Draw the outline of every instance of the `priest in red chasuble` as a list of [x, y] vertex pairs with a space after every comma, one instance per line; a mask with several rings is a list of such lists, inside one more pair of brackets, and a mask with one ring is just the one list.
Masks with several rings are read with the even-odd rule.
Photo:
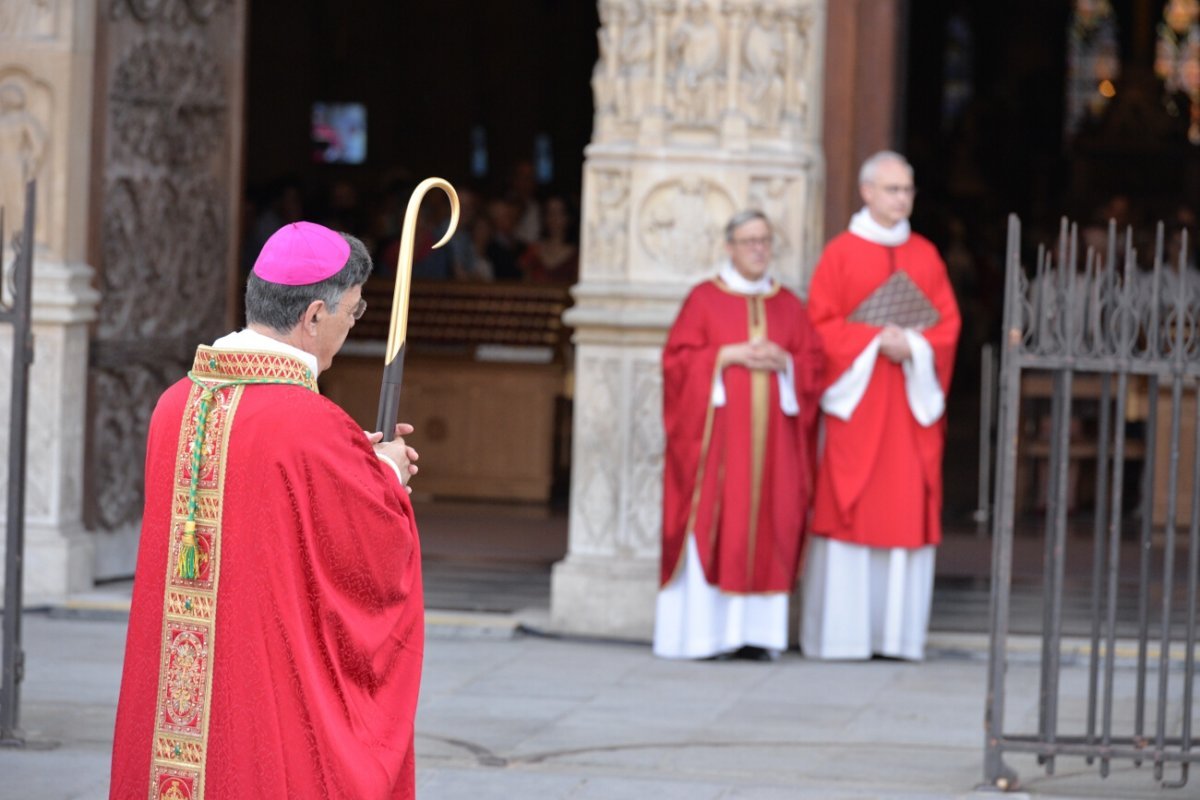
[[366, 305], [360, 294], [372, 264], [360, 240], [301, 221], [282, 228], [267, 241], [247, 282], [245, 329], [198, 348], [189, 374], [162, 394], [150, 423], [145, 471], [146, 497], [114, 741], [110, 797], [215, 799], [267, 797], [391, 800], [414, 797], [414, 721], [423, 655], [423, 597], [417, 531], [406, 488], [417, 455], [399, 438], [389, 444], [363, 432], [345, 412], [317, 392], [317, 375], [328, 366]]
[[828, 360], [827, 382], [820, 403], [823, 413], [824, 447], [819, 466], [810, 545], [803, 580], [802, 649], [808, 658], [865, 659], [878, 655], [914, 660], [923, 659], [933, 581], [935, 547], [941, 540], [942, 458], [945, 435], [944, 409], [961, 322], [943, 260], [931, 242], [910, 231], [909, 220], [915, 193], [912, 168], [903, 156], [886, 150], [867, 159], [860, 172], [860, 190], [866, 206], [853, 217], [849, 229], [828, 243], [810, 283], [809, 312], [824, 341]]
[[787, 647], [788, 596], [795, 584], [812, 482], [814, 431], [824, 358], [820, 340], [801, 301], [770, 276], [772, 228], [763, 213], [752, 210], [734, 215], [725, 230], [727, 259], [715, 277], [698, 285], [689, 293], [670, 331], [663, 353], [663, 391], [665, 436], [663, 547], [653, 649], [658, 657], [699, 659], [731, 654], [770, 659]]

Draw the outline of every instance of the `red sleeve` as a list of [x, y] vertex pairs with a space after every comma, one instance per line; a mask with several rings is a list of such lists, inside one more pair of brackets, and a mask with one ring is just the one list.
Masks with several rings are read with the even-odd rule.
[[936, 369], [943, 391], [948, 393], [952, 375], [957, 345], [961, 324], [961, 317], [944, 262], [933, 245], [927, 241], [923, 243], [927, 249], [921, 260], [923, 268], [920, 274], [919, 285], [933, 303], [939, 314], [939, 320], [935, 325], [921, 332], [933, 349]]
[[819, 413], [819, 401], [825, 385], [826, 353], [821, 336], [812, 322], [809, 314], [803, 303], [798, 301], [799, 311], [796, 317], [798, 323], [796, 340], [791, 349], [795, 374], [795, 390], [799, 405], [809, 477], [815, 475], [816, 465], [816, 424]]
[[882, 328], [861, 323], [853, 323], [846, 320], [856, 305], [849, 295], [851, 288], [847, 279], [852, 253], [848, 247], [835, 241], [826, 248], [816, 268], [809, 289], [808, 310], [812, 323], [820, 335], [827, 358], [822, 388], [826, 388], [840, 377], [853, 363], [858, 356], [879, 333]]
[[717, 356], [722, 343], [715, 339], [706, 296], [709, 290], [704, 284], [690, 292], [669, 332], [663, 352], [663, 415], [666, 444], [664, 460], [664, 506], [662, 568], [662, 583], [666, 583], [672, 575], [684, 541], [709, 408]]

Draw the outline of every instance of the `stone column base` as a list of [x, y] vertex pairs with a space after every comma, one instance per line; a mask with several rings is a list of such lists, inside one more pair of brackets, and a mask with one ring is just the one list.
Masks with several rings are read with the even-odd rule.
[[[22, 578], [24, 605], [30, 606], [63, 604], [71, 593], [90, 590], [93, 586], [94, 542], [81, 526], [68, 530], [42, 523], [26, 522], [23, 573]], [[4, 563], [4, 546], [0, 541], [0, 566]], [[4, 585], [3, 574], [0, 574], [0, 591]]]
[[553, 566], [551, 593], [552, 598], [551, 625], [557, 631], [649, 642], [653, 635], [656, 596], [658, 587], [659, 564], [657, 559], [621, 559], [569, 554], [566, 559]]

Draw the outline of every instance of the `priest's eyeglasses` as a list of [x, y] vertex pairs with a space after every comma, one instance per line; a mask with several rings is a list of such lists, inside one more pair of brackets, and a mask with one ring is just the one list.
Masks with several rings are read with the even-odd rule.
[[[363, 315], [367, 306], [367, 301], [361, 297], [360, 299], [348, 312], [354, 321], [358, 321]], [[340, 299], [333, 312], [335, 313], [342, 310], [342, 304]]]
[[772, 245], [773, 237], [768, 236], [766, 237], [750, 237], [736, 238], [732, 240], [733, 245], [749, 248], [768, 248]]

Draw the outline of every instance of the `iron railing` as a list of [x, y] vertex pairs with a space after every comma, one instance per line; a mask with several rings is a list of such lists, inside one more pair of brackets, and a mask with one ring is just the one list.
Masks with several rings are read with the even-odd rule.
[[0, 281], [6, 282], [11, 275], [11, 297], [6, 301], [6, 291], [0, 288], [0, 323], [12, 324], [11, 398], [9, 410], [8, 463], [4, 602], [0, 665], [0, 746], [20, 746], [24, 741], [19, 729], [19, 692], [24, 670], [24, 655], [21, 645], [21, 624], [23, 573], [26, 430], [28, 403], [29, 372], [34, 356], [31, 328], [32, 314], [31, 294], [36, 186], [31, 182], [26, 185], [23, 227], [13, 240], [14, 254], [12, 272], [6, 274], [2, 259], [4, 235], [3, 215], [0, 209]]
[[[989, 671], [984, 774], [989, 786], [1014, 789], [1018, 778], [1004, 760], [1005, 753], [1033, 753], [1050, 775], [1059, 756], [1084, 756], [1106, 778], [1115, 759], [1152, 764], [1154, 777], [1168, 788], [1185, 786], [1190, 764], [1200, 759], [1192, 730], [1200, 559], [1200, 276], [1187, 261], [1187, 234], [1184, 230], [1177, 263], [1164, 264], [1164, 227], [1158, 226], [1151, 269], [1141, 271], [1131, 230], [1119, 238], [1115, 223], [1109, 225], [1105, 250], [1080, 252], [1078, 229], [1063, 220], [1056, 251], [1041, 245], [1029, 275], [1022, 262], [1021, 222], [1014, 215], [1009, 221], [996, 457]], [[1020, 446], [1022, 377], [1032, 371], [1048, 373], [1052, 380], [1042, 576], [1043, 606], [1037, 731], [1014, 734], [1005, 725], [1017, 468]], [[1065, 687], [1086, 697], [1086, 703], [1061, 714], [1064, 589], [1068, 577], [1073, 588], [1090, 582], [1090, 618], [1086, 627], [1087, 687]], [[1094, 514], [1089, 525], [1069, 516], [1068, 489], [1072, 459], [1084, 445], [1096, 465]], [[1098, 384], [1095, 435], [1084, 435], [1070, 424], [1079, 402], [1077, 378]], [[1144, 445], [1135, 449], [1128, 404], [1136, 385], [1145, 388]], [[1090, 537], [1091, 570], [1067, 570], [1069, 543], [1078, 550], [1080, 534]], [[1141, 458], [1140, 508], [1125, 509], [1126, 473]], [[1185, 403], [1196, 402], [1195, 434], [1183, 441]], [[1166, 515], [1156, 527], [1154, 496], [1165, 479]], [[1191, 448], [1191, 481], [1180, 487], [1182, 448]], [[1122, 564], [1122, 538], [1137, 546], [1136, 565]], [[1191, 496], [1190, 524], [1178, 524], [1181, 494]], [[1159, 425], [1168, 424], [1169, 453], [1156, 453]], [[1129, 614], [1117, 610], [1136, 597], [1136, 623]], [[1160, 391], [1169, 392], [1169, 412], [1160, 408]], [[1163, 454], [1166, 474], [1155, 474]], [[1166, 766], [1179, 775], [1168, 781]]]

